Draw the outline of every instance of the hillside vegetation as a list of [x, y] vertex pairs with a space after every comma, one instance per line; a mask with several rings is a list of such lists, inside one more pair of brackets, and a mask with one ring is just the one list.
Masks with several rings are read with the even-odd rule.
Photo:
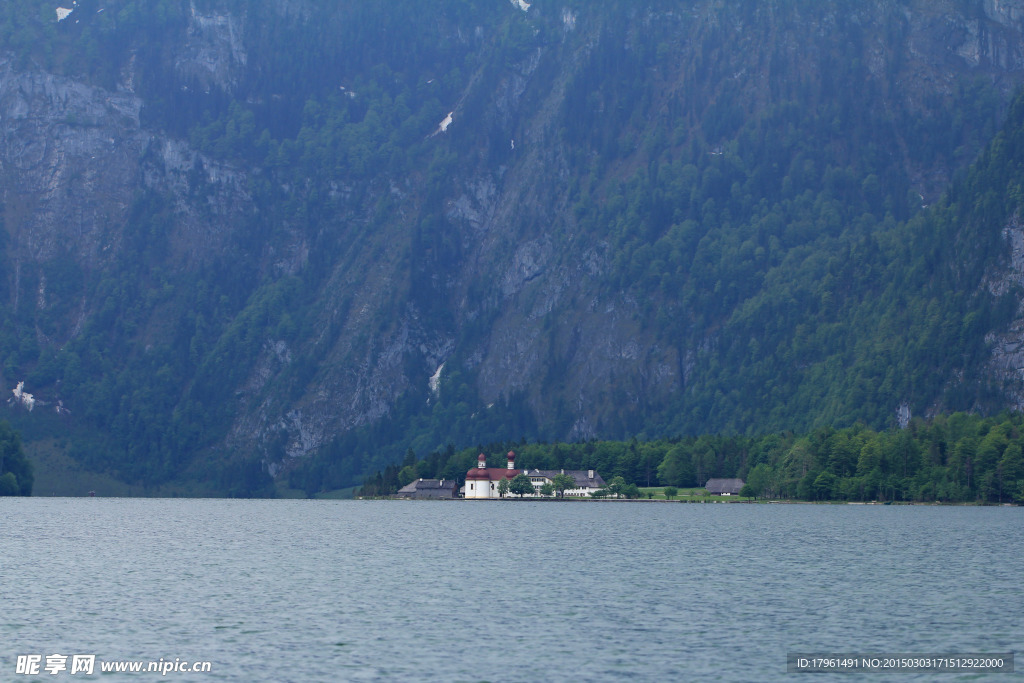
[[1024, 76], [1014, 56], [1024, 52], [1021, 22], [992, 3], [912, 0], [748, 2], [535, 2], [526, 10], [503, 0], [362, 3], [319, 0], [83, 0], [60, 22], [50, 4], [17, 0], [0, 8], [3, 81], [0, 110], [7, 146], [0, 155], [5, 190], [0, 248], [0, 377], [9, 388], [19, 381], [42, 402], [32, 413], [14, 408], [9, 418], [28, 440], [70, 434], [71, 456], [88, 467], [148, 486], [184, 481], [200, 492], [263, 496], [284, 476], [311, 492], [345, 487], [414, 453], [506, 440], [573, 441], [647, 439], [896, 426], [898, 414], [931, 415], [959, 410], [990, 414], [1015, 406], [1022, 378], [993, 359], [994, 339], [1015, 329], [1019, 283], [1009, 246], [1020, 206], [1024, 107], [1011, 99]]

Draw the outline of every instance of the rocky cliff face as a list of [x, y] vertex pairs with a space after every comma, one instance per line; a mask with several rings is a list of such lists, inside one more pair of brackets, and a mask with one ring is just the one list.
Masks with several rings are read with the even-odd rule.
[[[245, 220], [252, 211], [246, 188], [245, 173], [197, 153], [185, 143], [144, 128], [140, 123], [141, 99], [127, 89], [114, 92], [34, 69], [16, 70], [9, 59], [0, 66], [0, 128], [4, 141], [0, 170], [3, 189], [4, 221], [9, 233], [8, 252], [11, 305], [16, 310], [23, 306], [22, 298], [35, 291], [35, 308], [45, 310], [54, 302], [48, 296], [46, 265], [65, 258], [77, 262], [85, 276], [113, 266], [123, 254], [130, 210], [140, 193], [150, 191], [174, 197], [175, 219], [169, 240], [172, 246], [172, 265], [186, 267], [203, 261], [209, 254], [223, 251], [231, 227]], [[97, 304], [77, 291], [73, 315], [63, 321], [61, 334], [44, 342], [60, 346], [82, 330], [83, 322]], [[196, 204], [197, 185], [201, 185], [206, 202]]]
[[[227, 257], [254, 224], [269, 225], [267, 240], [245, 257], [260, 283], [302, 274], [324, 241], [341, 246], [306, 308], [304, 328], [255, 340], [253, 355], [221, 361], [245, 364], [230, 406], [230, 425], [211, 449], [262, 453], [277, 470], [349, 431], [387, 417], [403, 396], [424, 404], [444, 393], [452, 372], [486, 406], [519, 394], [536, 414], [563, 413], [555, 438], [584, 439], [643, 424], [642, 416], [686, 391], [697, 353], [717, 343], [714, 323], [695, 341], [668, 339], [650, 332], [658, 308], [608, 280], [619, 267], [609, 237], [580, 232], [580, 164], [596, 164], [600, 152], [573, 148], [567, 113], [585, 75], [607, 61], [606, 42], [627, 56], [657, 35], [659, 61], [646, 69], [645, 113], [675, 121], [662, 145], [720, 155], [731, 143], [704, 108], [739, 93], [743, 119], [753, 119], [806, 91], [821, 92], [805, 104], [813, 107], [841, 84], [828, 83], [830, 64], [853, 57], [865, 68], [859, 86], [879, 91], [886, 108], [931, 116], [968, 84], [981, 80], [1005, 103], [1024, 78], [1024, 0], [943, 1], [879, 0], [866, 3], [761, 3], [754, 17], [718, 2], [699, 2], [682, 10], [643, 3], [611, 13], [589, 5], [501, 7], [525, 22], [524, 34], [548, 36], [506, 65], [458, 74], [462, 88], [456, 101], [438, 103], [453, 116], [446, 130], [416, 137], [458, 156], [440, 197], [429, 197], [425, 170], [356, 177], [351, 167], [301, 185], [276, 168], [204, 152], [140, 114], [158, 104], [141, 95], [133, 56], [124, 62], [116, 90], [45, 70], [9, 55], [0, 62], [0, 161], [11, 310], [50, 307], [45, 264], [71, 258], [87, 275], [114, 267], [126, 254], [132, 207], [147, 192], [166, 198], [172, 208], [165, 268], [191, 273]], [[170, 88], [232, 98], [268, 75], [253, 48], [248, 14], [227, 3], [190, 3], [163, 59]], [[960, 149], [954, 163], [935, 163], [898, 128], [886, 153], [927, 205], [978, 149]], [[617, 184], [645, 165], [652, 150], [640, 147], [648, 120], [625, 118], [618, 153], [588, 190], [603, 201]], [[335, 214], [321, 217], [280, 216], [256, 197], [278, 197], [283, 202], [319, 191], [326, 186]], [[41, 342], [60, 349], [103, 304], [80, 288], [59, 336]], [[438, 28], [441, 39], [471, 49], [500, 40], [481, 26], [459, 26], [457, 17]], [[1019, 375], [1019, 325], [998, 338], [993, 375]], [[305, 27], [318, 21], [309, 3], [280, 1], [279, 21]], [[426, 248], [413, 237], [428, 218], [444, 238]], [[360, 98], [349, 80], [338, 78], [339, 97]], [[195, 378], [180, 377], [175, 390], [186, 396]], [[603, 117], [606, 99], [588, 94]], [[1020, 242], [1019, 229], [1009, 226], [1010, 242]]]
[[140, 180], [139, 166], [151, 136], [140, 129], [139, 114], [143, 102], [129, 92], [114, 93], [39, 71], [17, 71], [9, 58], [0, 67], [0, 113], [3, 129], [3, 182], [7, 224], [12, 233], [16, 267], [23, 261], [46, 262], [65, 250], [84, 264], [95, 267], [120, 246], [116, 227], [124, 224], [127, 209]]
[[[986, 336], [986, 341], [991, 347], [991, 358], [988, 364], [988, 372], [993, 379], [1001, 384], [1006, 397], [1008, 408], [1017, 411], [1024, 409], [1024, 300], [1022, 300], [1010, 325], [1005, 329], [990, 332]], [[1005, 263], [986, 278], [985, 286], [994, 296], [1002, 296], [1015, 292], [1024, 291], [1024, 228], [1018, 215], [1014, 215], [1003, 231], [1009, 253]]]

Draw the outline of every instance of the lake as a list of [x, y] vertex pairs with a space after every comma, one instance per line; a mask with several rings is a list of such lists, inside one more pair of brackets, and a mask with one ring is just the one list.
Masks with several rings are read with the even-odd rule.
[[[785, 680], [788, 652], [899, 653], [995, 653], [1017, 651], [1024, 642], [1024, 508], [831, 505], [778, 505], [492, 501], [349, 501], [1, 498], [0, 503], [0, 634], [0, 680], [89, 680], [102, 676], [64, 673], [15, 676], [17, 656], [95, 654], [96, 662], [124, 660], [210, 662], [210, 672], [103, 674], [103, 680], [359, 681], [364, 680], [536, 681], [541, 680]], [[899, 680], [932, 680], [937, 676], [905, 674]], [[892, 677], [879, 674], [861, 674], [845, 681]], [[943, 680], [979, 680], [966, 675], [943, 675]], [[980, 679], [1003, 680], [1007, 674], [990, 674]]]

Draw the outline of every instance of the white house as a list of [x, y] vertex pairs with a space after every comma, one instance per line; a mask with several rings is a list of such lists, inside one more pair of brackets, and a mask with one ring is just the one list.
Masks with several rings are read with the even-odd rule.
[[539, 489], [546, 483], [552, 483], [555, 476], [562, 474], [570, 475], [575, 481], [575, 488], [564, 490], [564, 497], [588, 497], [593, 492], [605, 487], [605, 480], [594, 470], [550, 470], [528, 469], [524, 472], [530, 479], [539, 497]]

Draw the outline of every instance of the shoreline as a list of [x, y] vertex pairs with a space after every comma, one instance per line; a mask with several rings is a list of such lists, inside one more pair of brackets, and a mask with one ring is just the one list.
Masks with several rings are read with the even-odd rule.
[[474, 498], [417, 498], [386, 496], [379, 497], [356, 497], [351, 500], [369, 501], [374, 500], [407, 501], [468, 502], [507, 502], [582, 503], [643, 503], [666, 504], [670, 503], [695, 504], [725, 504], [730, 505], [741, 504], [764, 505], [847, 505], [870, 506], [931, 506], [954, 507], [1021, 507], [1021, 504], [1010, 503], [942, 502], [924, 502], [904, 501], [886, 502], [870, 501], [866, 502], [856, 501], [810, 501], [775, 499], [771, 500], [683, 500], [607, 498]]

